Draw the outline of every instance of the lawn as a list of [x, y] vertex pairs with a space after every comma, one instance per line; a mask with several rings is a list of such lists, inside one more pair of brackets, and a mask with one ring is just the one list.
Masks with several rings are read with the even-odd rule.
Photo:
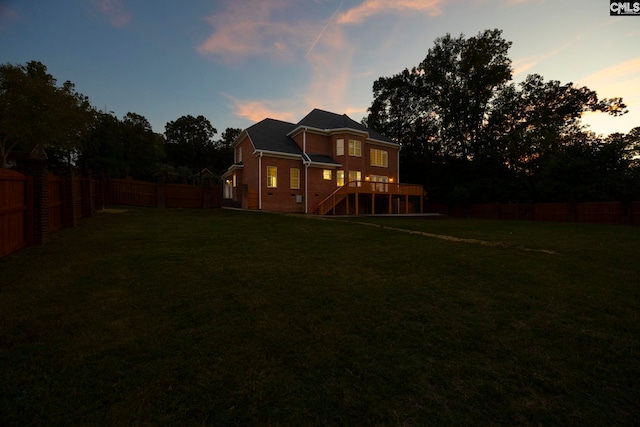
[[374, 219], [321, 220], [297, 216], [221, 210], [166, 210], [123, 207], [124, 212], [109, 210], [53, 235], [45, 246], [29, 248], [0, 259], [0, 425], [350, 425], [639, 425], [640, 419], [640, 232], [639, 227], [464, 220]]

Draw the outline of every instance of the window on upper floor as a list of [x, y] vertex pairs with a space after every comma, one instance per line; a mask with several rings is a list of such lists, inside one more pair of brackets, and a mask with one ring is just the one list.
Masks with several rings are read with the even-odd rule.
[[336, 154], [337, 156], [341, 156], [344, 155], [344, 139], [337, 139], [336, 142]]
[[370, 165], [373, 166], [384, 167], [388, 167], [388, 152], [383, 150], [375, 149], [371, 148], [370, 151]]
[[237, 154], [237, 163], [243, 162], [242, 161], [242, 147], [238, 147]]
[[273, 166], [267, 166], [267, 187], [270, 188], [277, 188], [277, 167]]
[[349, 154], [350, 156], [361, 157], [362, 155], [361, 149], [362, 147], [362, 142], [359, 140], [349, 139], [348, 146], [349, 150]]

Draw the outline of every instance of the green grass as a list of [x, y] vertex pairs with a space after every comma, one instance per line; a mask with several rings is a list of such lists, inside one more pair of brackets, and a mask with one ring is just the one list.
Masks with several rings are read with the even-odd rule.
[[[638, 425], [640, 417], [640, 227], [490, 221], [395, 219], [322, 220], [252, 212], [124, 208], [124, 213], [100, 213], [52, 236], [46, 246], [29, 248], [0, 259], [0, 425], [434, 425], [453, 424], [560, 425]], [[427, 235], [453, 236], [473, 241], [452, 241]]]

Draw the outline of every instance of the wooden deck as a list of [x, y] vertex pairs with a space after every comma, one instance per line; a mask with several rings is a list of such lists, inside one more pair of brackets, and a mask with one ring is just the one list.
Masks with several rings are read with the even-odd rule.
[[372, 214], [398, 214], [423, 213], [425, 192], [421, 185], [413, 184], [394, 183], [363, 181], [352, 181], [339, 188], [319, 203], [312, 213], [319, 215], [337, 215], [344, 214], [349, 215]]

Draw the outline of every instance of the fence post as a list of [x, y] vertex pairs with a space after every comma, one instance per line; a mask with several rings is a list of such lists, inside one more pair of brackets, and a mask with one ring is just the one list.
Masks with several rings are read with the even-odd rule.
[[18, 170], [22, 173], [30, 177], [32, 181], [31, 188], [32, 188], [31, 195], [27, 200], [32, 201], [32, 211], [30, 215], [31, 223], [26, 224], [27, 228], [32, 230], [27, 232], [28, 239], [28, 243], [36, 245], [41, 245], [46, 241], [49, 230], [49, 194], [48, 171], [46, 161], [39, 159], [21, 159], [18, 164]]

